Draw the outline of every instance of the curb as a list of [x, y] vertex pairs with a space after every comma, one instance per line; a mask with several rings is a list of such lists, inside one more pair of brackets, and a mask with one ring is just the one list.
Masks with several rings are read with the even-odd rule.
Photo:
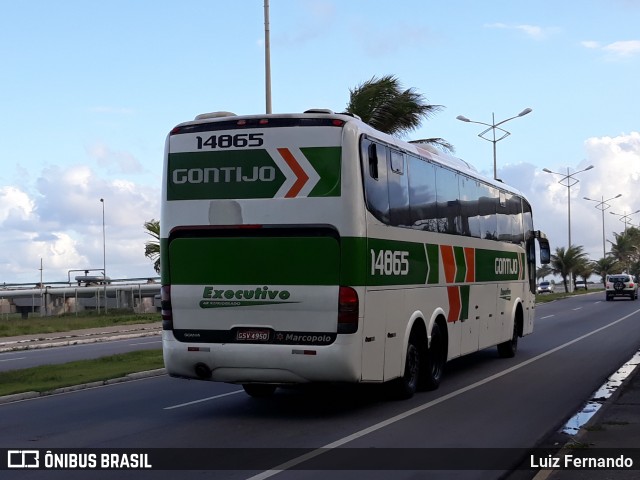
[[[82, 335], [75, 335], [55, 337], [47, 337], [32, 339], [28, 339], [10, 342], [0, 342], [0, 353], [48, 348], [54, 347], [76, 345], [94, 343], [125, 339], [155, 336], [161, 335], [161, 331], [156, 328], [150, 328], [142, 330], [138, 329], [134, 330], [126, 330], [118, 332], [104, 332]], [[37, 342], [47, 342], [45, 343], [35, 343]]]
[[[557, 452], [553, 458], [562, 458], [568, 453], [577, 449], [590, 448], [591, 444], [588, 441], [588, 435], [591, 427], [601, 422], [601, 421], [616, 402], [628, 385], [637, 374], [640, 374], [640, 365], [636, 365], [611, 395], [611, 396], [604, 401], [593, 415], [585, 424], [581, 426], [577, 433], [570, 438]], [[553, 477], [556, 472], [564, 472], [564, 470], [553, 469], [542, 469], [534, 476], [532, 480], [546, 480]]]
[[62, 394], [82, 390], [117, 384], [147, 378], [165, 375], [167, 373], [165, 368], [140, 372], [135, 372], [128, 374], [123, 377], [119, 377], [106, 380], [90, 382], [90, 383], [75, 385], [42, 392], [31, 391], [4, 396], [0, 396], [0, 405], [47, 396]]

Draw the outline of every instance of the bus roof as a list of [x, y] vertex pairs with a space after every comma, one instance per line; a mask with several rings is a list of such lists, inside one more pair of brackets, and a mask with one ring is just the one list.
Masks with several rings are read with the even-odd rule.
[[185, 126], [209, 123], [219, 121], [228, 121], [232, 119], [239, 121], [260, 118], [269, 119], [282, 118], [329, 118], [342, 120], [346, 123], [357, 123], [359, 130], [376, 138], [407, 152], [425, 157], [434, 162], [482, 181], [496, 188], [508, 191], [525, 199], [525, 195], [514, 187], [508, 185], [501, 181], [483, 175], [472, 165], [466, 161], [440, 150], [425, 142], [409, 142], [377, 130], [361, 120], [360, 116], [346, 112], [336, 113], [329, 109], [314, 108], [306, 110], [302, 113], [289, 113], [240, 115], [227, 111], [216, 111], [197, 115], [194, 120], [180, 123], [172, 131], [176, 131]]

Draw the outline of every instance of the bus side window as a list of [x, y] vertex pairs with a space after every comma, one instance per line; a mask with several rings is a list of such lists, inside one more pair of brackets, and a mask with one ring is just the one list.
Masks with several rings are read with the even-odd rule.
[[437, 232], [436, 191], [436, 182], [435, 169], [433, 165], [415, 156], [408, 156], [408, 163], [407, 167], [410, 175], [409, 184], [410, 220], [412, 228], [420, 230]]
[[374, 143], [370, 143], [368, 150], [368, 156], [369, 174], [372, 179], [378, 180], [379, 176], [378, 169], [378, 163], [377, 145]]
[[460, 206], [462, 234], [477, 238], [481, 238], [480, 221], [478, 212], [479, 204], [479, 194], [480, 196], [479, 186], [477, 181], [460, 175], [460, 192], [461, 204]]
[[497, 216], [496, 211], [499, 200], [499, 196], [496, 189], [486, 184], [480, 184], [479, 211], [480, 220], [481, 238], [486, 239], [497, 240]]
[[389, 211], [389, 199], [387, 181], [387, 156], [388, 148], [384, 145], [364, 139], [361, 147], [362, 161], [362, 168], [368, 170], [368, 174], [364, 175], [365, 197], [367, 208], [377, 219], [386, 224], [390, 224]]
[[460, 214], [460, 198], [458, 180], [458, 173], [444, 168], [439, 168], [436, 172], [436, 187], [438, 231], [441, 233], [458, 234], [462, 234]]
[[391, 225], [410, 227], [411, 223], [409, 207], [409, 198], [408, 175], [404, 174], [405, 168], [405, 157], [403, 153], [397, 150], [389, 149], [389, 166], [387, 178], [388, 182], [389, 208], [389, 214]]

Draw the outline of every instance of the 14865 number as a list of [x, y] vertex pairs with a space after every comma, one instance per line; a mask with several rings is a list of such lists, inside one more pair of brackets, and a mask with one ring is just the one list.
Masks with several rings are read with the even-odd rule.
[[220, 148], [229, 148], [258, 147], [263, 145], [264, 141], [262, 133], [241, 133], [232, 135], [228, 134], [217, 135], [213, 135], [204, 140], [201, 136], [196, 136], [197, 144], [197, 149], [201, 150], [207, 148], [213, 149]]
[[409, 269], [408, 251], [401, 251], [381, 250], [376, 253], [372, 248], [371, 251], [371, 275], [408, 275]]

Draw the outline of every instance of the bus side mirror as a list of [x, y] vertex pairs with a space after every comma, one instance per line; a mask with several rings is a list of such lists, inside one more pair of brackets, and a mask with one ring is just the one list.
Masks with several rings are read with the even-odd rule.
[[550, 246], [547, 238], [545, 234], [540, 231], [535, 231], [535, 237], [538, 241], [540, 250], [540, 264], [549, 264], [551, 259], [551, 255]]
[[546, 246], [540, 245], [540, 260], [541, 264], [549, 264], [550, 262], [550, 257], [551, 255], [549, 245], [550, 244], [546, 243]]

